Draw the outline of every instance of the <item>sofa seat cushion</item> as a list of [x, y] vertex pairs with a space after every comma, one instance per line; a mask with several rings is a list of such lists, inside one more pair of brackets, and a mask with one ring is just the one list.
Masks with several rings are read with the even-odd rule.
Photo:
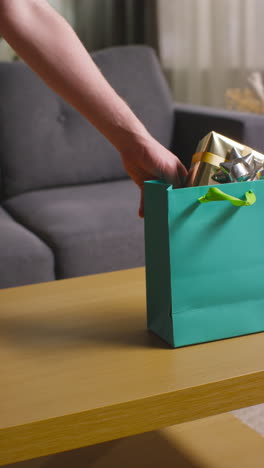
[[5, 206], [13, 215], [51, 247], [55, 255], [56, 271], [56, 278], [66, 278], [140, 266], [144, 265], [144, 221], [138, 217], [139, 190], [131, 180], [122, 180], [113, 182], [44, 190], [23, 194], [6, 201]]
[[0, 208], [0, 274], [0, 288], [12, 287], [41, 282], [55, 280], [54, 269], [54, 261], [52, 252], [45, 243], [34, 234], [30, 232], [24, 227], [18, 223], [1, 207]]

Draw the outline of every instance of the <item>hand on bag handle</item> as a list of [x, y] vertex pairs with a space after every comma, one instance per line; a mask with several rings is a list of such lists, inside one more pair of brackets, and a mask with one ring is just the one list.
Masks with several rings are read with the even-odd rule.
[[250, 190], [245, 193], [245, 200], [242, 200], [238, 198], [232, 196], [225, 193], [216, 187], [210, 187], [207, 193], [203, 196], [197, 199], [201, 203], [205, 203], [215, 201], [228, 201], [235, 206], [249, 206], [253, 205], [256, 201], [256, 196], [253, 191]]

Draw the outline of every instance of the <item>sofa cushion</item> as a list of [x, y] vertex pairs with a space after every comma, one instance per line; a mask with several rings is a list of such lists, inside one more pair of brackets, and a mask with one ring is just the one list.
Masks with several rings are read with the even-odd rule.
[[0, 145], [0, 201], [2, 200], [4, 196], [3, 191], [3, 184], [2, 180], [3, 178], [1, 164], [1, 143]]
[[17, 196], [5, 202], [5, 207], [30, 230], [31, 230], [53, 249], [55, 257], [57, 279], [141, 266], [144, 264], [144, 238], [143, 234], [144, 224], [143, 220], [138, 217], [139, 190], [133, 182], [129, 180], [119, 181], [75, 187], [59, 188], [33, 192]]
[[[83, 184], [111, 180], [115, 180], [127, 177], [117, 151], [96, 129], [68, 104], [53, 92], [23, 63], [0, 63], [0, 166], [2, 170], [3, 196], [6, 198], [30, 191], [59, 186]], [[156, 138], [162, 143], [169, 146], [173, 116], [172, 104], [168, 89], [153, 51], [147, 47], [131, 46], [113, 48], [98, 52], [93, 55], [95, 61], [111, 84], [128, 103]]]
[[54, 280], [54, 264], [53, 255], [50, 249], [34, 234], [30, 232], [24, 227], [16, 222], [1, 206], [0, 209], [0, 275], [0, 288], [4, 288], [24, 285], [27, 284]]

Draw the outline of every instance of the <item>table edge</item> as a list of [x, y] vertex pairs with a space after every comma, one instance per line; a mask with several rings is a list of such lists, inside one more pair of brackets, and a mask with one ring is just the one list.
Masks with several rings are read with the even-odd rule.
[[19, 426], [5, 428], [0, 430], [0, 465], [26, 460], [112, 440], [198, 419], [264, 402], [264, 370], [249, 374], [207, 384], [192, 388], [188, 388], [136, 400], [130, 401], [73, 414], [66, 415], [46, 420], [30, 422]]

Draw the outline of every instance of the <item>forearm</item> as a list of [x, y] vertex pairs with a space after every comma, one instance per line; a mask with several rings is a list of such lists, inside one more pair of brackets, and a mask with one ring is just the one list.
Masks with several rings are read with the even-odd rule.
[[106, 136], [119, 151], [124, 151], [126, 147], [135, 141], [148, 138], [148, 133], [126, 104], [115, 92], [102, 75], [68, 23], [44, 0], [0, 0], [0, 33], [32, 69], [56, 92], [69, 102]]

